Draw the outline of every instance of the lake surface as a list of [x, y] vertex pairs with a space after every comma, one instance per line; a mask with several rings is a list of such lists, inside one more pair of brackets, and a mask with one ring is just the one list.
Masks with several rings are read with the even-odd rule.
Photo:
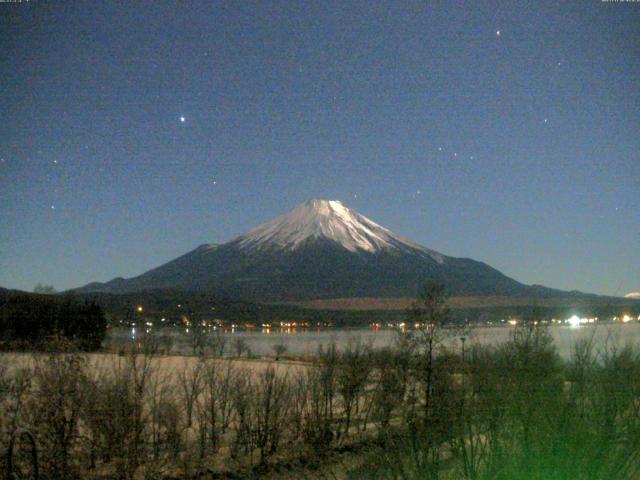
[[[223, 334], [227, 341], [227, 350], [231, 349], [232, 342], [237, 338], [243, 338], [254, 355], [274, 355], [274, 345], [281, 344], [285, 345], [288, 353], [299, 355], [315, 355], [321, 345], [325, 348], [334, 342], [339, 350], [351, 342], [359, 342], [370, 344], [375, 348], [381, 348], [392, 344], [397, 336], [396, 330], [388, 329], [353, 328], [355, 329], [313, 329], [254, 331], [239, 330], [234, 332], [229, 331]], [[550, 326], [549, 331], [561, 355], [566, 358], [570, 356], [574, 345], [579, 340], [593, 337], [596, 347], [602, 348], [608, 341], [620, 346], [628, 344], [640, 345], [640, 323], [632, 322], [626, 324], [616, 323], [593, 325], [582, 325], [578, 327], [562, 326]], [[515, 327], [478, 327], [472, 329], [466, 336], [466, 349], [475, 344], [496, 345], [508, 340], [513, 333]], [[173, 351], [177, 353], [190, 351], [187, 334], [177, 329], [167, 329], [162, 332], [171, 336], [174, 340]], [[110, 332], [110, 341], [121, 342], [130, 340], [130, 331], [121, 329]], [[445, 344], [453, 349], [461, 348], [460, 335], [453, 335], [445, 340]], [[212, 337], [219, 334], [211, 333]]]

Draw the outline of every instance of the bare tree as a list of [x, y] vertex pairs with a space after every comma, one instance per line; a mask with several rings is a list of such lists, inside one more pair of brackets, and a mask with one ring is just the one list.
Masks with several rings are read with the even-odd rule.
[[183, 369], [178, 375], [178, 381], [182, 396], [182, 403], [185, 409], [187, 417], [187, 427], [192, 427], [193, 412], [195, 403], [202, 392], [204, 384], [205, 365], [201, 360], [194, 363], [185, 362]]
[[334, 441], [334, 425], [335, 421], [334, 412], [336, 392], [337, 354], [335, 344], [331, 344], [326, 352], [319, 350], [319, 357], [317, 367], [307, 370], [306, 384], [308, 388], [308, 407], [305, 418], [304, 427], [304, 441], [314, 449], [324, 449]]
[[170, 354], [172, 350], [174, 344], [174, 340], [173, 336], [169, 333], [166, 332], [159, 335], [159, 344], [160, 348], [159, 353], [166, 355]]
[[338, 431], [338, 438], [342, 435], [348, 435], [353, 415], [358, 413], [360, 403], [360, 399], [370, 375], [371, 369], [371, 348], [358, 342], [349, 342], [339, 357], [339, 363], [340, 367], [337, 372], [337, 389], [341, 397], [344, 416], [344, 431]]
[[293, 432], [292, 437], [296, 442], [303, 437], [303, 431], [304, 421], [309, 405], [309, 389], [307, 375], [303, 372], [299, 372], [293, 379], [291, 383], [292, 393], [291, 392], [290, 422]]
[[204, 353], [207, 342], [207, 334], [206, 327], [194, 323], [193, 325], [189, 327], [187, 336], [188, 342], [192, 350], [193, 355], [203, 355]]
[[[409, 411], [408, 424], [413, 447], [411, 451], [415, 463], [426, 478], [436, 478], [440, 467], [441, 450], [440, 446], [448, 437], [446, 431], [449, 426], [450, 417], [446, 397], [449, 388], [448, 373], [443, 370], [444, 363], [436, 364], [436, 353], [442, 346], [442, 342], [446, 334], [445, 327], [450, 324], [450, 312], [447, 302], [444, 286], [436, 283], [429, 283], [423, 289], [408, 311], [409, 333], [405, 335], [406, 349], [415, 352], [414, 360], [415, 384], [420, 390], [422, 405], [422, 418], [420, 423], [413, 410]], [[409, 406], [419, 404], [420, 396], [409, 388]]]
[[82, 386], [86, 378], [86, 359], [80, 355], [72, 353], [63, 355], [54, 352], [42, 357], [34, 356], [34, 366], [33, 378], [35, 389], [31, 401], [31, 408], [38, 439], [44, 473], [52, 478], [68, 479], [77, 476], [76, 466], [72, 460], [75, 448], [79, 439], [79, 422], [84, 402]]
[[210, 345], [213, 356], [219, 357], [223, 357], [225, 350], [227, 342], [227, 338], [224, 333], [220, 328], [216, 328], [216, 329], [211, 337]]
[[444, 335], [443, 328], [450, 323], [450, 310], [447, 304], [447, 299], [443, 284], [430, 283], [425, 286], [418, 298], [413, 303], [408, 313], [408, 319], [413, 325], [417, 325], [413, 338], [416, 344], [418, 355], [417, 373], [423, 389], [423, 398], [424, 420], [428, 421], [432, 415], [431, 406], [434, 384], [434, 361], [436, 349], [441, 346]]
[[278, 377], [274, 368], [270, 366], [260, 375], [252, 397], [252, 408], [255, 444], [259, 451], [260, 457], [260, 464], [264, 465], [267, 461], [277, 450], [287, 424], [288, 415], [291, 397], [289, 384], [286, 377]]
[[175, 393], [175, 383], [170, 381], [170, 372], [157, 372], [149, 379], [145, 403], [147, 410], [145, 433], [146, 440], [150, 445], [152, 460], [144, 463], [144, 478], [160, 478], [166, 475], [166, 471], [177, 460], [179, 453], [183, 446], [182, 438], [183, 420], [182, 409], [178, 407], [178, 403]]
[[82, 418], [94, 452], [106, 463], [111, 463], [118, 474], [117, 478], [127, 480], [135, 478], [141, 466], [145, 461], [147, 443], [146, 434], [151, 417], [146, 406], [149, 386], [155, 372], [151, 365], [152, 355], [140, 355], [132, 352], [125, 357], [117, 357], [110, 371], [98, 369], [97, 375], [90, 379], [84, 395], [87, 399]]
[[376, 359], [375, 363], [376, 379], [374, 385], [373, 403], [374, 407], [374, 420], [378, 423], [379, 434], [386, 437], [394, 410], [401, 407], [404, 402], [406, 386], [405, 376], [402, 371], [397, 352], [392, 351], [389, 347], [378, 352], [374, 357]]
[[278, 361], [280, 357], [281, 356], [287, 351], [287, 347], [284, 343], [279, 343], [272, 346], [275, 354], [275, 360]]
[[0, 409], [3, 413], [0, 417], [0, 438], [5, 434], [10, 434], [18, 429], [22, 424], [25, 404], [31, 393], [33, 372], [27, 368], [20, 368], [9, 374], [6, 367], [4, 366], [0, 368]]
[[243, 338], [239, 337], [235, 337], [233, 340], [232, 345], [237, 357], [241, 357], [244, 352], [248, 352], [249, 351], [249, 347], [247, 343]]
[[250, 405], [250, 400], [253, 394], [253, 386], [251, 380], [251, 375], [247, 370], [243, 369], [238, 371], [238, 375], [236, 376], [232, 385], [232, 401], [235, 417], [233, 428], [235, 432], [235, 438], [231, 450], [231, 454], [232, 458], [236, 458], [241, 451], [246, 454], [250, 453], [252, 445], [252, 429]]
[[199, 409], [200, 447], [202, 456], [208, 445], [215, 452], [219, 447], [221, 437], [229, 427], [233, 410], [233, 385], [236, 380], [237, 371], [231, 361], [207, 361], [203, 377], [204, 388], [202, 402], [198, 403]]

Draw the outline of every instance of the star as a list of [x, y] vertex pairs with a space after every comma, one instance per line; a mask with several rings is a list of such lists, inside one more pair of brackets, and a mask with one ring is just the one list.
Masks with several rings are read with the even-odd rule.
[[499, 37], [500, 37], [501, 33], [501, 31], [499, 30], [496, 31], [496, 36]]
[[53, 205], [51, 205], [51, 209], [54, 210], [55, 210], [55, 206]]
[[184, 116], [180, 116], [180, 119], [179, 119], [181, 123], [185, 123], [186, 119]]
[[544, 122], [545, 124], [548, 123], [548, 118], [544, 118]]

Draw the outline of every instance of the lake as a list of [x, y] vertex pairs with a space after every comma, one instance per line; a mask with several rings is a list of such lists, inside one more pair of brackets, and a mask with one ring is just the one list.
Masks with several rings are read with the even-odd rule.
[[[392, 329], [353, 328], [355, 329], [278, 329], [267, 331], [256, 330], [250, 331], [244, 330], [228, 331], [223, 334], [227, 341], [227, 349], [231, 349], [231, 342], [236, 338], [242, 338], [248, 345], [252, 353], [259, 356], [274, 354], [274, 345], [281, 344], [286, 345], [287, 353], [298, 355], [314, 355], [321, 344], [325, 348], [334, 342], [339, 350], [351, 342], [359, 342], [371, 344], [375, 349], [391, 345], [398, 334]], [[550, 326], [549, 331], [560, 353], [564, 358], [568, 358], [576, 341], [594, 337], [596, 346], [601, 347], [608, 341], [620, 346], [628, 344], [640, 345], [640, 323], [631, 322], [626, 324], [618, 323], [583, 325], [577, 327], [565, 326]], [[506, 326], [502, 327], [475, 327], [465, 336], [467, 349], [473, 344], [496, 345], [509, 339], [515, 327]], [[187, 334], [177, 328], [162, 330], [174, 339], [173, 353], [190, 352]], [[131, 331], [123, 329], [118, 329], [110, 332], [108, 341], [117, 343], [130, 340]], [[451, 348], [461, 348], [460, 335], [455, 335], [445, 339], [445, 344]], [[210, 332], [211, 337], [219, 334]]]

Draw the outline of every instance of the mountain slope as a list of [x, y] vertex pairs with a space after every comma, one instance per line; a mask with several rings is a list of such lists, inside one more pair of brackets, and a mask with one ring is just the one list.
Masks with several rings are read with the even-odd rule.
[[93, 283], [83, 287], [82, 291], [125, 293], [161, 288], [198, 292], [214, 292], [255, 301], [274, 301], [354, 297], [390, 297], [411, 296], [428, 280], [443, 282], [452, 295], [552, 296], [566, 293], [546, 288], [525, 286], [484, 263], [469, 259], [449, 257], [406, 240], [337, 201], [309, 200], [288, 214], [276, 218], [227, 243], [216, 245], [204, 245], [166, 264], [130, 279], [118, 278], [103, 284]]

